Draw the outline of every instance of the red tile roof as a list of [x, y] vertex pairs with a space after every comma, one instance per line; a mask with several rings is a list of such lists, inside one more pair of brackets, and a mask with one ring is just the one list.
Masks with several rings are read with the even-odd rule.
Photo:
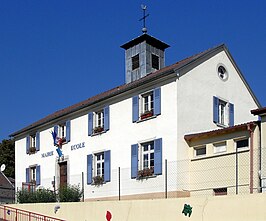
[[66, 115], [85, 108], [91, 105], [112, 97], [122, 93], [133, 89], [139, 86], [157, 79], [162, 78], [169, 75], [174, 73], [180, 69], [189, 65], [200, 58], [202, 58], [213, 52], [217, 50], [226, 48], [224, 44], [220, 45], [197, 54], [182, 60], [172, 65], [163, 68], [159, 70], [149, 74], [144, 77], [132, 82], [114, 88], [105, 92], [99, 94], [88, 99], [68, 107], [55, 112], [26, 127], [22, 129], [11, 134], [10, 137], [14, 137], [20, 134], [53, 120], [55, 120]]
[[192, 134], [185, 135], [184, 138], [187, 142], [195, 141], [196, 140], [203, 139], [216, 136], [232, 133], [232, 132], [248, 130], [249, 126], [253, 130], [257, 123], [255, 120], [254, 122], [250, 122], [233, 126], [221, 129], [218, 129], [210, 131], [203, 132]]

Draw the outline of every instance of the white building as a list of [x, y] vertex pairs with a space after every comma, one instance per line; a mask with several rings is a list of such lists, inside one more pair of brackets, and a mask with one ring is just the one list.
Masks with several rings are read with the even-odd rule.
[[[163, 195], [165, 182], [165, 162], [173, 162], [171, 169], [187, 171], [185, 160], [189, 159], [189, 149], [183, 135], [227, 127], [255, 120], [258, 117], [251, 115], [250, 110], [260, 108], [259, 103], [237, 66], [225, 45], [220, 45], [180, 61], [172, 65], [165, 67], [165, 49], [170, 46], [145, 33], [120, 47], [125, 48], [126, 72], [126, 83], [122, 85], [52, 114], [12, 134], [16, 141], [16, 187], [21, 188], [23, 182], [39, 185], [52, 189], [52, 182], [55, 176], [55, 188], [65, 183], [76, 184], [81, 183], [81, 173], [84, 172], [84, 193], [87, 200], [93, 199], [116, 198], [121, 185], [122, 195], [126, 198], [133, 198], [140, 194], [147, 197], [151, 195], [159, 197]], [[185, 188], [179, 183], [189, 183], [189, 177], [185, 173], [181, 178], [173, 174], [168, 176], [171, 181], [171, 187], [167, 190], [177, 196]], [[58, 139], [54, 141], [62, 148], [55, 147], [51, 132], [56, 131]], [[101, 182], [103, 176], [103, 183], [99, 186], [95, 182]]]

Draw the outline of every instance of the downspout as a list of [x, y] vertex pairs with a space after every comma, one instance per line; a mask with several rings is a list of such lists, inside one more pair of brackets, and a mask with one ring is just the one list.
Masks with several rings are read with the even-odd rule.
[[254, 162], [254, 143], [253, 145], [254, 139], [254, 130], [252, 129], [255, 129], [250, 127], [254, 125], [253, 124], [249, 124], [248, 123], [247, 128], [250, 134], [250, 194], [253, 194], [254, 176], [254, 164], [253, 166]]

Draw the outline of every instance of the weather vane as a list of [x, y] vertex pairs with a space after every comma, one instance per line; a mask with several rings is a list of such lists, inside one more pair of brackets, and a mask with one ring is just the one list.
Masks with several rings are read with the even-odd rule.
[[146, 12], [147, 6], [142, 4], [141, 7], [143, 11], [143, 16], [139, 21], [143, 20], [143, 26], [142, 31], [144, 34], [147, 33], [146, 23], [146, 19], [149, 15], [148, 13], [146, 16]]

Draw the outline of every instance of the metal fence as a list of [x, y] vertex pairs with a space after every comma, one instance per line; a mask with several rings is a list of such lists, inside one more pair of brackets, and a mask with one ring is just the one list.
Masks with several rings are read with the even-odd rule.
[[47, 216], [29, 211], [19, 209], [7, 206], [1, 205], [0, 206], [0, 221], [64, 221], [64, 220]]
[[[244, 149], [236, 152], [215, 154], [208, 157], [198, 157], [190, 160], [174, 161], [169, 162], [166, 159], [163, 163], [163, 168], [162, 175], [150, 175], [146, 177], [131, 179], [131, 168], [114, 168], [111, 172], [111, 181], [97, 185], [86, 184], [86, 172], [70, 176], [68, 181], [71, 184], [79, 185], [84, 191], [83, 200], [115, 200], [138, 199], [173, 198], [179, 197], [221, 195], [248, 194], [261, 192], [261, 181], [259, 176], [261, 161], [261, 150], [253, 150], [253, 158], [251, 162], [251, 154], [249, 149]], [[51, 186], [53, 179], [43, 180], [44, 186]]]

